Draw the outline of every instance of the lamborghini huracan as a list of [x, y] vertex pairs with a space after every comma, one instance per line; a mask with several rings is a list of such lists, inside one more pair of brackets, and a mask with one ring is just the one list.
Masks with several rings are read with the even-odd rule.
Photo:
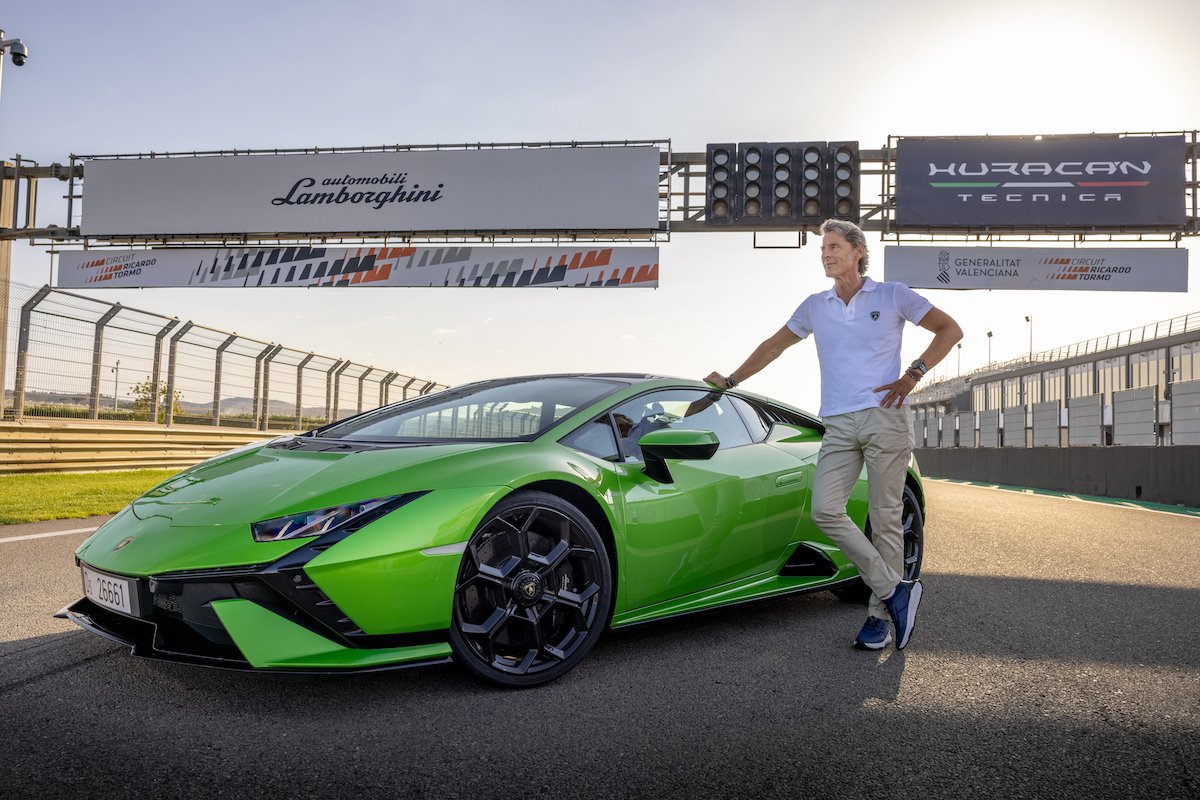
[[[707, 383], [639, 374], [571, 374], [488, 380], [379, 408], [314, 430], [246, 446], [193, 466], [145, 493], [96, 531], [75, 551], [85, 596], [58, 613], [88, 630], [127, 645], [135, 655], [234, 669], [345, 673], [455, 661], [478, 676], [506, 686], [533, 686], [561, 677], [584, 658], [604, 631], [788, 593], [829, 589], [851, 598], [865, 595], [856, 569], [810, 520], [810, 486], [823, 431], [819, 419], [780, 402], [738, 390], [716, 391]], [[908, 470], [903, 502], [905, 578], [917, 578], [922, 562], [924, 498], [915, 461]], [[850, 497], [849, 514], [869, 537], [865, 476]]]

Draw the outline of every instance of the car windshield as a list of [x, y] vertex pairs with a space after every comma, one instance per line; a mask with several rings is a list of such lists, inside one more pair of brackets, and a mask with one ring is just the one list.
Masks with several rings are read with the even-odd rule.
[[323, 438], [380, 441], [513, 441], [533, 438], [569, 414], [628, 384], [616, 381], [562, 377], [546, 377], [470, 384], [395, 405], [387, 406], [327, 427], [317, 434]]

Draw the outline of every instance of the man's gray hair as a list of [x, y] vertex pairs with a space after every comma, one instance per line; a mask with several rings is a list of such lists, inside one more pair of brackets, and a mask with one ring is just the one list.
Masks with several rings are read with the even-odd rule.
[[818, 232], [822, 235], [832, 232], [842, 235], [851, 247], [863, 247], [863, 254], [858, 263], [858, 273], [861, 277], [867, 273], [869, 264], [869, 254], [865, 235], [860, 227], [849, 221], [834, 219], [827, 219], [821, 226]]

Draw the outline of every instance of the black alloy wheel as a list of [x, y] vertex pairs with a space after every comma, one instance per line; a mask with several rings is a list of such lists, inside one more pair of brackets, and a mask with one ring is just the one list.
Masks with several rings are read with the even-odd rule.
[[569, 502], [547, 492], [525, 491], [506, 497], [484, 519], [470, 539], [463, 557], [456, 584], [450, 642], [458, 662], [477, 675], [507, 687], [529, 687], [552, 681], [575, 667], [593, 647], [606, 624], [612, 596], [611, 570], [604, 542], [592, 522]]
[[[923, 514], [915, 491], [911, 485], [906, 483], [904, 488], [902, 502], [903, 558], [903, 580], [915, 580], [920, 574], [924, 552], [923, 529]], [[860, 578], [832, 587], [831, 591], [843, 600], [850, 602], [863, 602], [870, 598], [871, 591]], [[868, 517], [865, 535], [871, 538], [871, 525]]]

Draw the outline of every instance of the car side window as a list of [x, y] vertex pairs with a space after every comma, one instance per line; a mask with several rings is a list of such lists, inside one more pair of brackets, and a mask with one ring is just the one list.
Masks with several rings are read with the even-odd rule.
[[561, 443], [566, 446], [597, 457], [603, 459], [615, 461], [620, 458], [616, 438], [607, 414], [578, 429], [562, 439]]
[[742, 415], [745, 422], [750, 431], [751, 438], [755, 442], [763, 442], [767, 437], [770, 425], [758, 408], [742, 398], [730, 395], [729, 399]]
[[612, 415], [619, 431], [621, 452], [627, 460], [643, 460], [637, 441], [651, 431], [667, 428], [710, 431], [716, 433], [722, 450], [752, 443], [751, 437], [739, 414], [729, 401], [719, 393], [688, 389], [669, 389], [650, 393], [628, 401], [615, 409]]

